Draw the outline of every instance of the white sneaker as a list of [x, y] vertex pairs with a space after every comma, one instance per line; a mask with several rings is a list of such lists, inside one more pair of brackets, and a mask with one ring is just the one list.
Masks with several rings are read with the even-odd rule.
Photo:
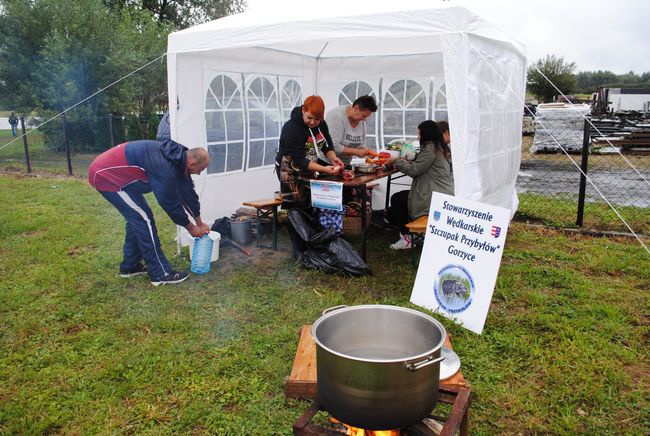
[[390, 245], [390, 248], [396, 250], [407, 249], [411, 248], [411, 239], [409, 235], [401, 235], [400, 239], [396, 242]]

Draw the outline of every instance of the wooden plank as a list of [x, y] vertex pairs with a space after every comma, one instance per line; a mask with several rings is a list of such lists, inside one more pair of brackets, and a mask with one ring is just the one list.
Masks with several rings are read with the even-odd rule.
[[268, 209], [274, 206], [280, 206], [282, 203], [282, 201], [274, 198], [275, 199], [264, 199], [251, 201], [243, 202], [243, 205], [253, 207], [257, 209]]
[[315, 399], [317, 396], [317, 378], [316, 355], [316, 345], [311, 334], [311, 325], [304, 325], [301, 330], [297, 351], [291, 373], [285, 384], [285, 395], [292, 397], [301, 397]]
[[406, 225], [407, 229], [412, 233], [423, 233], [425, 232], [428, 220], [428, 216], [426, 215], [425, 215], [407, 224]]

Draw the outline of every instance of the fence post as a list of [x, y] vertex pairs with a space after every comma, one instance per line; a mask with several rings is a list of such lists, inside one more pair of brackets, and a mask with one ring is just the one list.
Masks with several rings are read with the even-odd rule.
[[64, 139], [64, 145], [66, 154], [68, 174], [70, 176], [72, 176], [72, 167], [71, 162], [69, 145], [68, 141], [67, 128], [66, 114], [64, 112], [62, 115], [62, 123]]
[[113, 114], [111, 113], [108, 114], [108, 118], [110, 137], [111, 147], [116, 145], [115, 142], [114, 133], [113, 118]]
[[22, 131], [22, 135], [24, 147], [25, 160], [26, 164], [26, 171], [27, 173], [31, 173], [31, 166], [29, 153], [27, 139], [24, 117], [25, 116], [21, 116], [20, 118]]
[[576, 226], [582, 227], [583, 223], [586, 182], [586, 176], [588, 168], [588, 161], [590, 138], [590, 126], [588, 117], [586, 117], [584, 122], [583, 135], [583, 140], [582, 153], [580, 181], [579, 189], [578, 208], [577, 213]]

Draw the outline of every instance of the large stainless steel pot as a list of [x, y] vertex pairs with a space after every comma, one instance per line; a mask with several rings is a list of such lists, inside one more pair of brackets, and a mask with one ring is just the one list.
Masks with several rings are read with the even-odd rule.
[[347, 424], [369, 430], [383, 430], [405, 428], [428, 416], [437, 402], [441, 351], [446, 335], [444, 327], [432, 317], [414, 310], [394, 306], [380, 305], [362, 305], [329, 309], [312, 325], [312, 334], [317, 346], [317, 375], [318, 397], [324, 408], [334, 417]]

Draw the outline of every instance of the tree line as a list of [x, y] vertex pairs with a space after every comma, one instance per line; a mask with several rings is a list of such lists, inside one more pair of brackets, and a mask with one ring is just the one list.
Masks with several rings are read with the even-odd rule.
[[[100, 116], [108, 114], [146, 114], [167, 109], [166, 62], [164, 56], [168, 33], [243, 10], [246, 4], [244, 0], [0, 0], [0, 107], [23, 114], [35, 111], [42, 115], [60, 112], [97, 93], [77, 110], [79, 116]], [[588, 71], [575, 73], [575, 64], [552, 54], [534, 63], [528, 70], [527, 91], [543, 101], [551, 101], [558, 93], [555, 86], [564, 94], [595, 92], [598, 87], [650, 87], [650, 71], [639, 75], [632, 72], [620, 75], [607, 71]], [[106, 87], [152, 61], [151, 65], [113, 86]]]
[[564, 95], [575, 94], [590, 94], [597, 91], [598, 87], [617, 88], [650, 88], [650, 72], [646, 72], [639, 75], [631, 71], [625, 74], [618, 75], [610, 71], [586, 71], [574, 73], [576, 66], [574, 62], [566, 62], [564, 58], [553, 55], [548, 55], [544, 58], [540, 59], [531, 65], [528, 70], [527, 92], [539, 98], [544, 102], [552, 101], [554, 96], [559, 95], [558, 88]]
[[166, 51], [167, 35], [174, 31], [240, 11], [246, 6], [244, 0], [0, 0], [0, 107], [23, 114], [35, 111], [39, 113], [59, 113], [120, 79], [129, 73], [154, 60], [150, 66], [98, 94], [80, 106], [79, 112], [96, 116], [109, 113], [150, 113], [156, 110], [164, 110], [167, 106], [166, 61], [163, 55]]

